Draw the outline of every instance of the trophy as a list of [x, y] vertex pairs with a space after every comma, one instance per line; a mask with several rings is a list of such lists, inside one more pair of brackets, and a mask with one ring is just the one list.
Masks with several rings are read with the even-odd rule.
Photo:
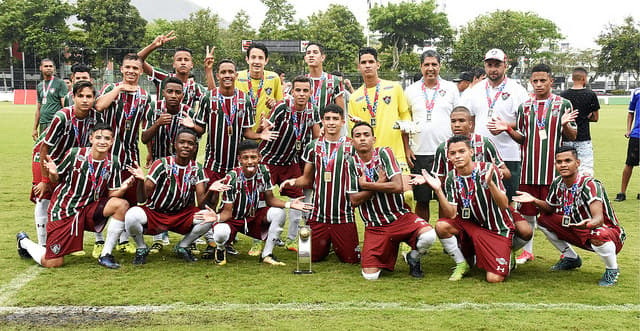
[[303, 218], [298, 228], [298, 241], [297, 264], [297, 268], [292, 272], [295, 274], [310, 274], [314, 273], [311, 267], [312, 262], [311, 249], [311, 230], [310, 226], [306, 224], [306, 220]]

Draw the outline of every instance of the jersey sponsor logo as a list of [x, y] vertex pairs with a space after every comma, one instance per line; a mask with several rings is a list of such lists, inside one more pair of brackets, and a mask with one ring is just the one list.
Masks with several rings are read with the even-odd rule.
[[271, 95], [272, 91], [272, 88], [267, 88], [266, 87], [265, 92], [267, 95]]
[[61, 248], [60, 244], [52, 244], [50, 248], [53, 253], [57, 255], [58, 254], [60, 253]]
[[505, 100], [509, 98], [510, 97], [510, 93], [506, 92], [503, 92], [501, 95], [502, 99]]
[[391, 100], [391, 96], [385, 96], [383, 99], [383, 100], [387, 105], [390, 104]]

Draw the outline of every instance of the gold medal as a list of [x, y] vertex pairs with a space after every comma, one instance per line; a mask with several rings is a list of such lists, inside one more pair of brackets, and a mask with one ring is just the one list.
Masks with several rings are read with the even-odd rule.
[[227, 132], [230, 137], [233, 135], [233, 130], [231, 126], [228, 126], [227, 128]]
[[427, 113], [427, 121], [431, 121], [432, 115], [431, 113]]
[[471, 216], [471, 212], [470, 208], [466, 207], [465, 206], [462, 210], [462, 218], [465, 219], [469, 219]]
[[377, 118], [373, 117], [370, 119], [370, 123], [371, 127], [375, 127], [376, 125], [376, 119]]
[[130, 130], [131, 128], [131, 120], [126, 120], [125, 125], [126, 130]]
[[329, 171], [325, 171], [324, 174], [324, 181], [327, 182], [331, 182], [332, 176], [331, 172]]
[[255, 207], [250, 207], [250, 211], [249, 216], [251, 217], [255, 217], [255, 213], [256, 211]]
[[545, 129], [539, 129], [539, 136], [540, 140], [546, 140], [547, 138], [547, 133]]
[[564, 215], [562, 219], [562, 226], [565, 227], [569, 227], [571, 222], [571, 217], [568, 215]]
[[300, 141], [296, 141], [295, 145], [295, 149], [298, 151], [302, 150], [301, 149], [301, 143]]

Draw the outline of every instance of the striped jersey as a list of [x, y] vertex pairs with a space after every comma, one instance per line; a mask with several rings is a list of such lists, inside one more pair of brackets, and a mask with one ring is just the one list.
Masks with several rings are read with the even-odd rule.
[[[494, 163], [497, 168], [503, 165], [504, 163], [493, 142], [488, 138], [474, 133], [470, 140], [473, 152], [471, 161], [480, 162]], [[439, 176], [444, 177], [449, 171], [453, 170], [454, 166], [452, 162], [448, 160], [447, 153], [448, 153], [447, 144], [447, 140], [446, 142], [441, 143], [436, 152], [433, 165], [431, 172], [434, 176]]]
[[314, 78], [309, 74], [305, 75], [311, 80], [311, 91], [310, 102], [317, 107], [320, 113], [329, 103], [335, 103], [336, 98], [342, 95], [344, 91], [342, 83], [339, 78], [339, 77], [323, 72], [320, 78]]
[[40, 135], [37, 139], [32, 149], [32, 162], [37, 163], [41, 162], [40, 161], [40, 150], [47, 132], [45, 129]]
[[[177, 133], [182, 126], [180, 124], [180, 120], [187, 115], [193, 119], [196, 116], [194, 110], [186, 104], [181, 104], [178, 113], [172, 116], [172, 120], [170, 124], [159, 127], [158, 130], [149, 143], [151, 147], [151, 153], [154, 160], [156, 160], [168, 156], [175, 155], [175, 151], [173, 150], [173, 146]], [[149, 130], [162, 114], [167, 112], [164, 100], [157, 101], [157, 103], [155, 108], [150, 107], [146, 114], [142, 124], [144, 130]]]
[[[464, 213], [464, 208], [469, 208], [470, 212], [470, 217], [468, 221], [473, 222], [499, 235], [506, 237], [510, 237], [514, 228], [513, 219], [510, 211], [499, 208], [495, 201], [492, 198], [485, 176], [490, 164], [482, 162], [474, 162], [472, 174], [465, 176], [459, 175], [456, 169], [451, 170], [447, 175], [444, 185], [444, 191], [450, 204], [457, 207], [457, 216], [461, 218]], [[505, 191], [504, 185], [500, 179], [495, 168], [491, 179], [501, 191]]]
[[80, 119], [75, 116], [73, 106], [59, 110], [54, 116], [49, 127], [45, 132], [44, 143], [50, 146], [48, 154], [55, 163], [58, 163], [67, 151], [73, 147], [90, 147], [89, 139], [92, 129], [98, 122], [102, 122], [102, 115], [94, 109], [90, 109], [87, 117]]
[[63, 99], [63, 107], [67, 107], [72, 106], [74, 105], [73, 94], [72, 90], [71, 92], [70, 90], [65, 96]]
[[237, 149], [240, 141], [243, 136], [243, 129], [250, 128], [254, 125], [253, 109], [246, 95], [242, 91], [235, 89], [234, 96], [226, 97], [221, 94], [217, 88], [216, 90], [208, 91], [201, 102], [200, 108], [194, 120], [196, 124], [208, 130], [207, 141], [205, 153], [205, 168], [217, 172], [225, 173], [234, 168], [237, 164]]
[[266, 105], [267, 98], [271, 98], [279, 101], [283, 99], [283, 90], [279, 76], [273, 72], [265, 70], [263, 74], [263, 79], [251, 79], [248, 70], [239, 71], [235, 84], [236, 88], [244, 92], [247, 96], [254, 111], [254, 123], [253, 128], [255, 132], [259, 126], [261, 117], [267, 118], [270, 110]]
[[324, 136], [314, 140], [306, 146], [303, 156], [303, 162], [314, 164], [314, 195], [312, 201], [314, 207], [310, 215], [310, 219], [319, 223], [338, 224], [350, 223], [354, 222], [354, 218], [353, 209], [349, 199], [346, 194], [347, 187], [349, 183], [348, 164], [348, 160], [353, 152], [353, 147], [350, 138], [342, 136], [338, 141], [327, 141]]
[[300, 111], [294, 111], [294, 102], [292, 98], [286, 98], [273, 107], [269, 116], [269, 121], [275, 125], [272, 130], [279, 133], [278, 137], [272, 141], [267, 141], [263, 140], [259, 145], [263, 163], [274, 165], [289, 165], [295, 162], [300, 162], [301, 157], [305, 146], [313, 139], [312, 134], [314, 124], [320, 123], [320, 117], [317, 108], [309, 102], [304, 110]]
[[181, 166], [175, 163], [175, 156], [167, 156], [154, 161], [146, 178], [155, 184], [155, 188], [152, 194], [146, 201], [146, 206], [153, 210], [165, 213], [176, 213], [190, 206], [195, 206], [195, 194], [197, 184], [204, 183], [208, 181], [204, 173], [202, 166], [192, 159], [186, 166]]
[[521, 153], [522, 167], [520, 184], [539, 185], [550, 185], [556, 175], [555, 168], [555, 155], [556, 149], [562, 146], [562, 130], [561, 117], [566, 113], [572, 111], [571, 103], [565, 99], [553, 94], [546, 100], [536, 100], [534, 96], [519, 106], [516, 121], [518, 132], [524, 136], [524, 141], [521, 146]]
[[223, 193], [222, 198], [223, 203], [233, 204], [232, 220], [241, 220], [251, 216], [251, 209], [257, 210], [261, 199], [260, 197], [265, 192], [273, 189], [270, 173], [267, 167], [263, 164], [259, 164], [256, 173], [250, 178], [246, 177], [241, 167], [237, 167], [228, 172], [225, 177], [226, 184], [232, 187]]
[[119, 161], [108, 157], [101, 161], [92, 160], [90, 147], [76, 147], [69, 150], [57, 165], [59, 180], [54, 190], [49, 209], [49, 221], [57, 221], [77, 214], [86, 206], [102, 197], [107, 197], [108, 191], [120, 189], [121, 183], [121, 170]]
[[[182, 100], [182, 103], [187, 105], [193, 109], [196, 109], [196, 103], [201, 101], [208, 90], [201, 84], [194, 81], [194, 79], [190, 78], [183, 85], [183, 92], [184, 96]], [[157, 67], [152, 67], [153, 71], [149, 78], [149, 80], [153, 82], [157, 89], [157, 99], [162, 100], [162, 91], [164, 87], [163, 81], [168, 77], [175, 77], [176, 73], [171, 73]]]
[[[378, 181], [380, 172], [384, 171], [387, 178], [391, 179], [393, 176], [402, 175], [401, 170], [390, 148], [386, 147], [381, 148], [374, 148], [372, 159], [366, 163], [361, 160], [357, 153], [354, 153], [353, 157], [349, 158], [349, 185], [346, 193], [356, 193], [361, 190], [358, 181], [364, 174], [368, 182], [374, 182]], [[366, 227], [380, 226], [392, 223], [403, 215], [410, 212], [404, 202], [404, 197], [402, 193], [392, 193], [376, 192], [373, 196], [358, 208], [361, 217]]]
[[[601, 201], [604, 207], [603, 211], [604, 221], [603, 226], [611, 228], [618, 228], [620, 232], [620, 238], [623, 243], [627, 235], [621, 226], [613, 209], [603, 184], [598, 180], [590, 176], [578, 174], [575, 183], [569, 187], [563, 182], [562, 176], [558, 176], [552, 181], [546, 201], [550, 206], [558, 208], [561, 214], [571, 216], [571, 224], [576, 224], [593, 217], [590, 208], [590, 204], [595, 201]], [[597, 231], [596, 228], [591, 231]]]
[[[145, 90], [139, 87], [136, 92], [121, 92], [114, 100], [110, 106], [103, 111], [103, 115], [104, 121], [110, 125], [114, 132], [114, 143], [112, 147], [112, 151], [113, 159], [118, 161], [124, 167], [139, 161], [139, 152], [138, 145], [140, 124], [151, 106], [151, 98]], [[121, 83], [107, 84], [101, 92], [100, 97], [108, 93]]]

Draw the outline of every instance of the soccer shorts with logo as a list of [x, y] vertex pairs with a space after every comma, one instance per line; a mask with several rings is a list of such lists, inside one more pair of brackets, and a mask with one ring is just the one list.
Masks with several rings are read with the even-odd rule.
[[[296, 178], [302, 175], [300, 168], [297, 163], [293, 163], [293, 164], [285, 166], [266, 164], [269, 170], [271, 177], [272, 183], [279, 185], [284, 181], [288, 179]], [[302, 188], [295, 187], [289, 186], [282, 190], [281, 191], [281, 195], [286, 196], [292, 198], [297, 198], [303, 196]]]
[[307, 223], [310, 227], [312, 232], [312, 241], [311, 245], [312, 253], [312, 261], [317, 262], [322, 260], [328, 256], [331, 246], [341, 262], [348, 263], [356, 263], [360, 261], [360, 255], [357, 249], [359, 243], [356, 223], [335, 224], [317, 223], [319, 222], [309, 220]]
[[193, 215], [201, 210], [194, 206], [188, 207], [176, 213], [164, 213], [152, 210], [145, 206], [140, 206], [144, 211], [147, 217], [147, 222], [144, 234], [150, 235], [154, 235], [169, 231], [170, 231], [185, 235], [191, 231], [193, 224]]
[[247, 217], [246, 221], [242, 219], [237, 219], [224, 222], [230, 226], [231, 230], [230, 240], [234, 238], [238, 232], [259, 240], [266, 240], [268, 235], [268, 231], [270, 224], [267, 220], [267, 213], [270, 207], [263, 207], [257, 209], [254, 216]]
[[616, 249], [616, 254], [623, 248], [623, 242], [620, 236], [621, 234], [617, 228], [611, 228], [604, 225], [594, 229], [580, 229], [573, 227], [566, 227], [562, 226], [562, 221], [563, 215], [559, 214], [552, 214], [550, 215], [544, 214], [539, 217], [538, 221], [539, 225], [556, 234], [559, 239], [586, 250], [593, 251], [589, 241], [593, 239], [605, 242], [614, 242]]

